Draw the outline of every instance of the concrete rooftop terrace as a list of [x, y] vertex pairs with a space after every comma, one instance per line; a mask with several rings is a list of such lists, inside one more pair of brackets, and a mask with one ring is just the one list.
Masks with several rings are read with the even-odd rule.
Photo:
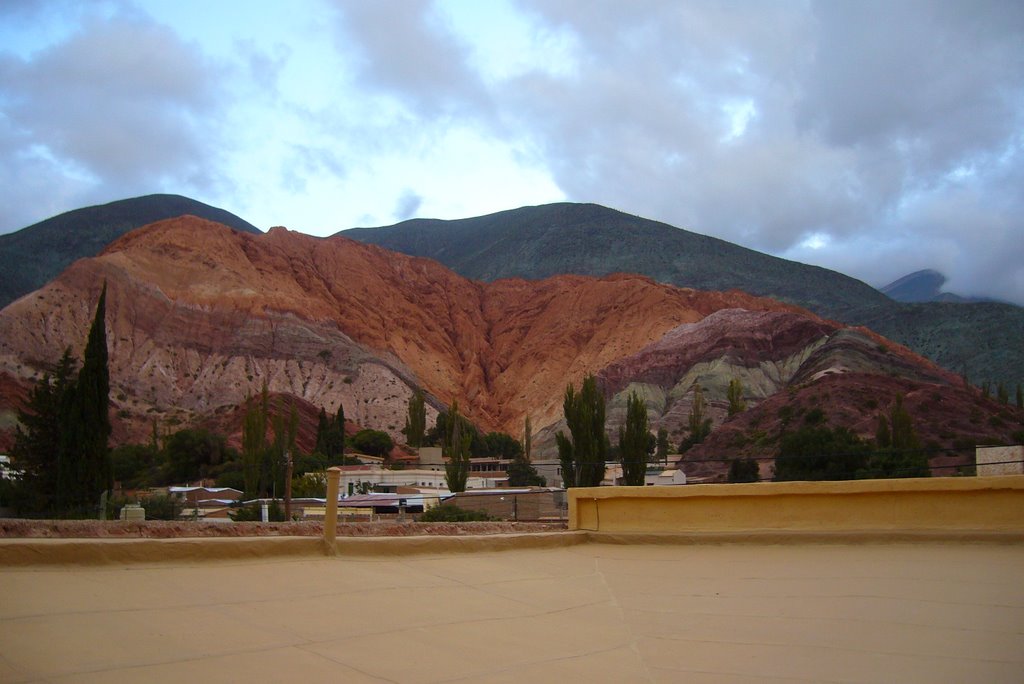
[[[340, 545], [336, 557], [308, 552], [315, 539], [193, 540], [197, 549], [249, 545], [256, 557], [161, 561], [160, 545], [181, 544], [183, 540], [145, 540], [152, 558], [110, 563], [0, 564], [0, 682], [342, 681], [346, 682], [559, 681], [660, 682], [825, 681], [1020, 682], [1024, 674], [1024, 545], [1012, 542], [957, 540], [892, 541], [836, 535], [830, 543], [799, 541], [682, 544], [678, 538], [651, 536], [632, 540], [601, 533], [569, 532], [546, 535], [545, 548], [536, 548], [536, 538], [433, 540], [353, 540]], [[87, 542], [100, 552], [133, 542], [98, 540]], [[61, 545], [62, 540], [37, 540], [42, 545]]]

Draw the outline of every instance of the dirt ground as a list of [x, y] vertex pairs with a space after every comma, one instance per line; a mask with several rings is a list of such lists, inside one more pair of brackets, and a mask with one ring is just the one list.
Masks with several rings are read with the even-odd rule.
[[[0, 519], [0, 537], [21, 538], [166, 538], [211, 537], [290, 536], [322, 536], [323, 522], [313, 521], [270, 523], [255, 522], [221, 523], [182, 521], [117, 521]], [[565, 529], [565, 523], [468, 522], [464, 523], [425, 523], [405, 522], [339, 523], [337, 533], [339, 537], [442, 535], [465, 535], [504, 534], [516, 532], [543, 532]]]

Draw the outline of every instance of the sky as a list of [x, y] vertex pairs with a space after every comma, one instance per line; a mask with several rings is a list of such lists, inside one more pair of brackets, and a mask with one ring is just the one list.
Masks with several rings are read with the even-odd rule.
[[948, 276], [947, 289], [961, 294], [995, 296], [1024, 306], [1024, 3], [932, 0], [723, 1], [643, 0], [203, 0], [7, 0], [0, 10], [0, 234], [71, 209], [151, 193], [178, 193], [226, 209], [264, 229], [277, 225], [315, 235], [421, 217], [452, 219], [556, 201], [594, 202], [786, 258], [840, 270], [878, 287], [918, 268], [935, 268]]

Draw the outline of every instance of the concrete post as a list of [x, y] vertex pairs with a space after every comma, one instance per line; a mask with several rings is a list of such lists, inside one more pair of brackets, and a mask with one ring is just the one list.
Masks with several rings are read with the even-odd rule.
[[332, 549], [336, 538], [338, 499], [341, 470], [335, 467], [327, 469], [327, 487], [324, 526], [324, 539], [329, 549]]

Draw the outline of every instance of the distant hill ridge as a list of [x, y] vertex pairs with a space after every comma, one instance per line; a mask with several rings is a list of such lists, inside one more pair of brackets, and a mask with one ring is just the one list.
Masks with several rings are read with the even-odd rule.
[[125, 233], [157, 221], [184, 215], [191, 215], [223, 224], [243, 232], [258, 234], [263, 231], [228, 211], [183, 196], [171, 194], [153, 194], [79, 209], [60, 214], [12, 233], [0, 235], [0, 309], [20, 297], [41, 287], [54, 278], [77, 259], [98, 254], [109, 244]]
[[997, 301], [990, 298], [972, 297], [967, 297], [941, 290], [948, 279], [945, 275], [933, 269], [924, 269], [904, 276], [879, 289], [883, 293], [897, 301], [905, 303], [938, 302], [961, 303], [972, 303], [990, 301]]

